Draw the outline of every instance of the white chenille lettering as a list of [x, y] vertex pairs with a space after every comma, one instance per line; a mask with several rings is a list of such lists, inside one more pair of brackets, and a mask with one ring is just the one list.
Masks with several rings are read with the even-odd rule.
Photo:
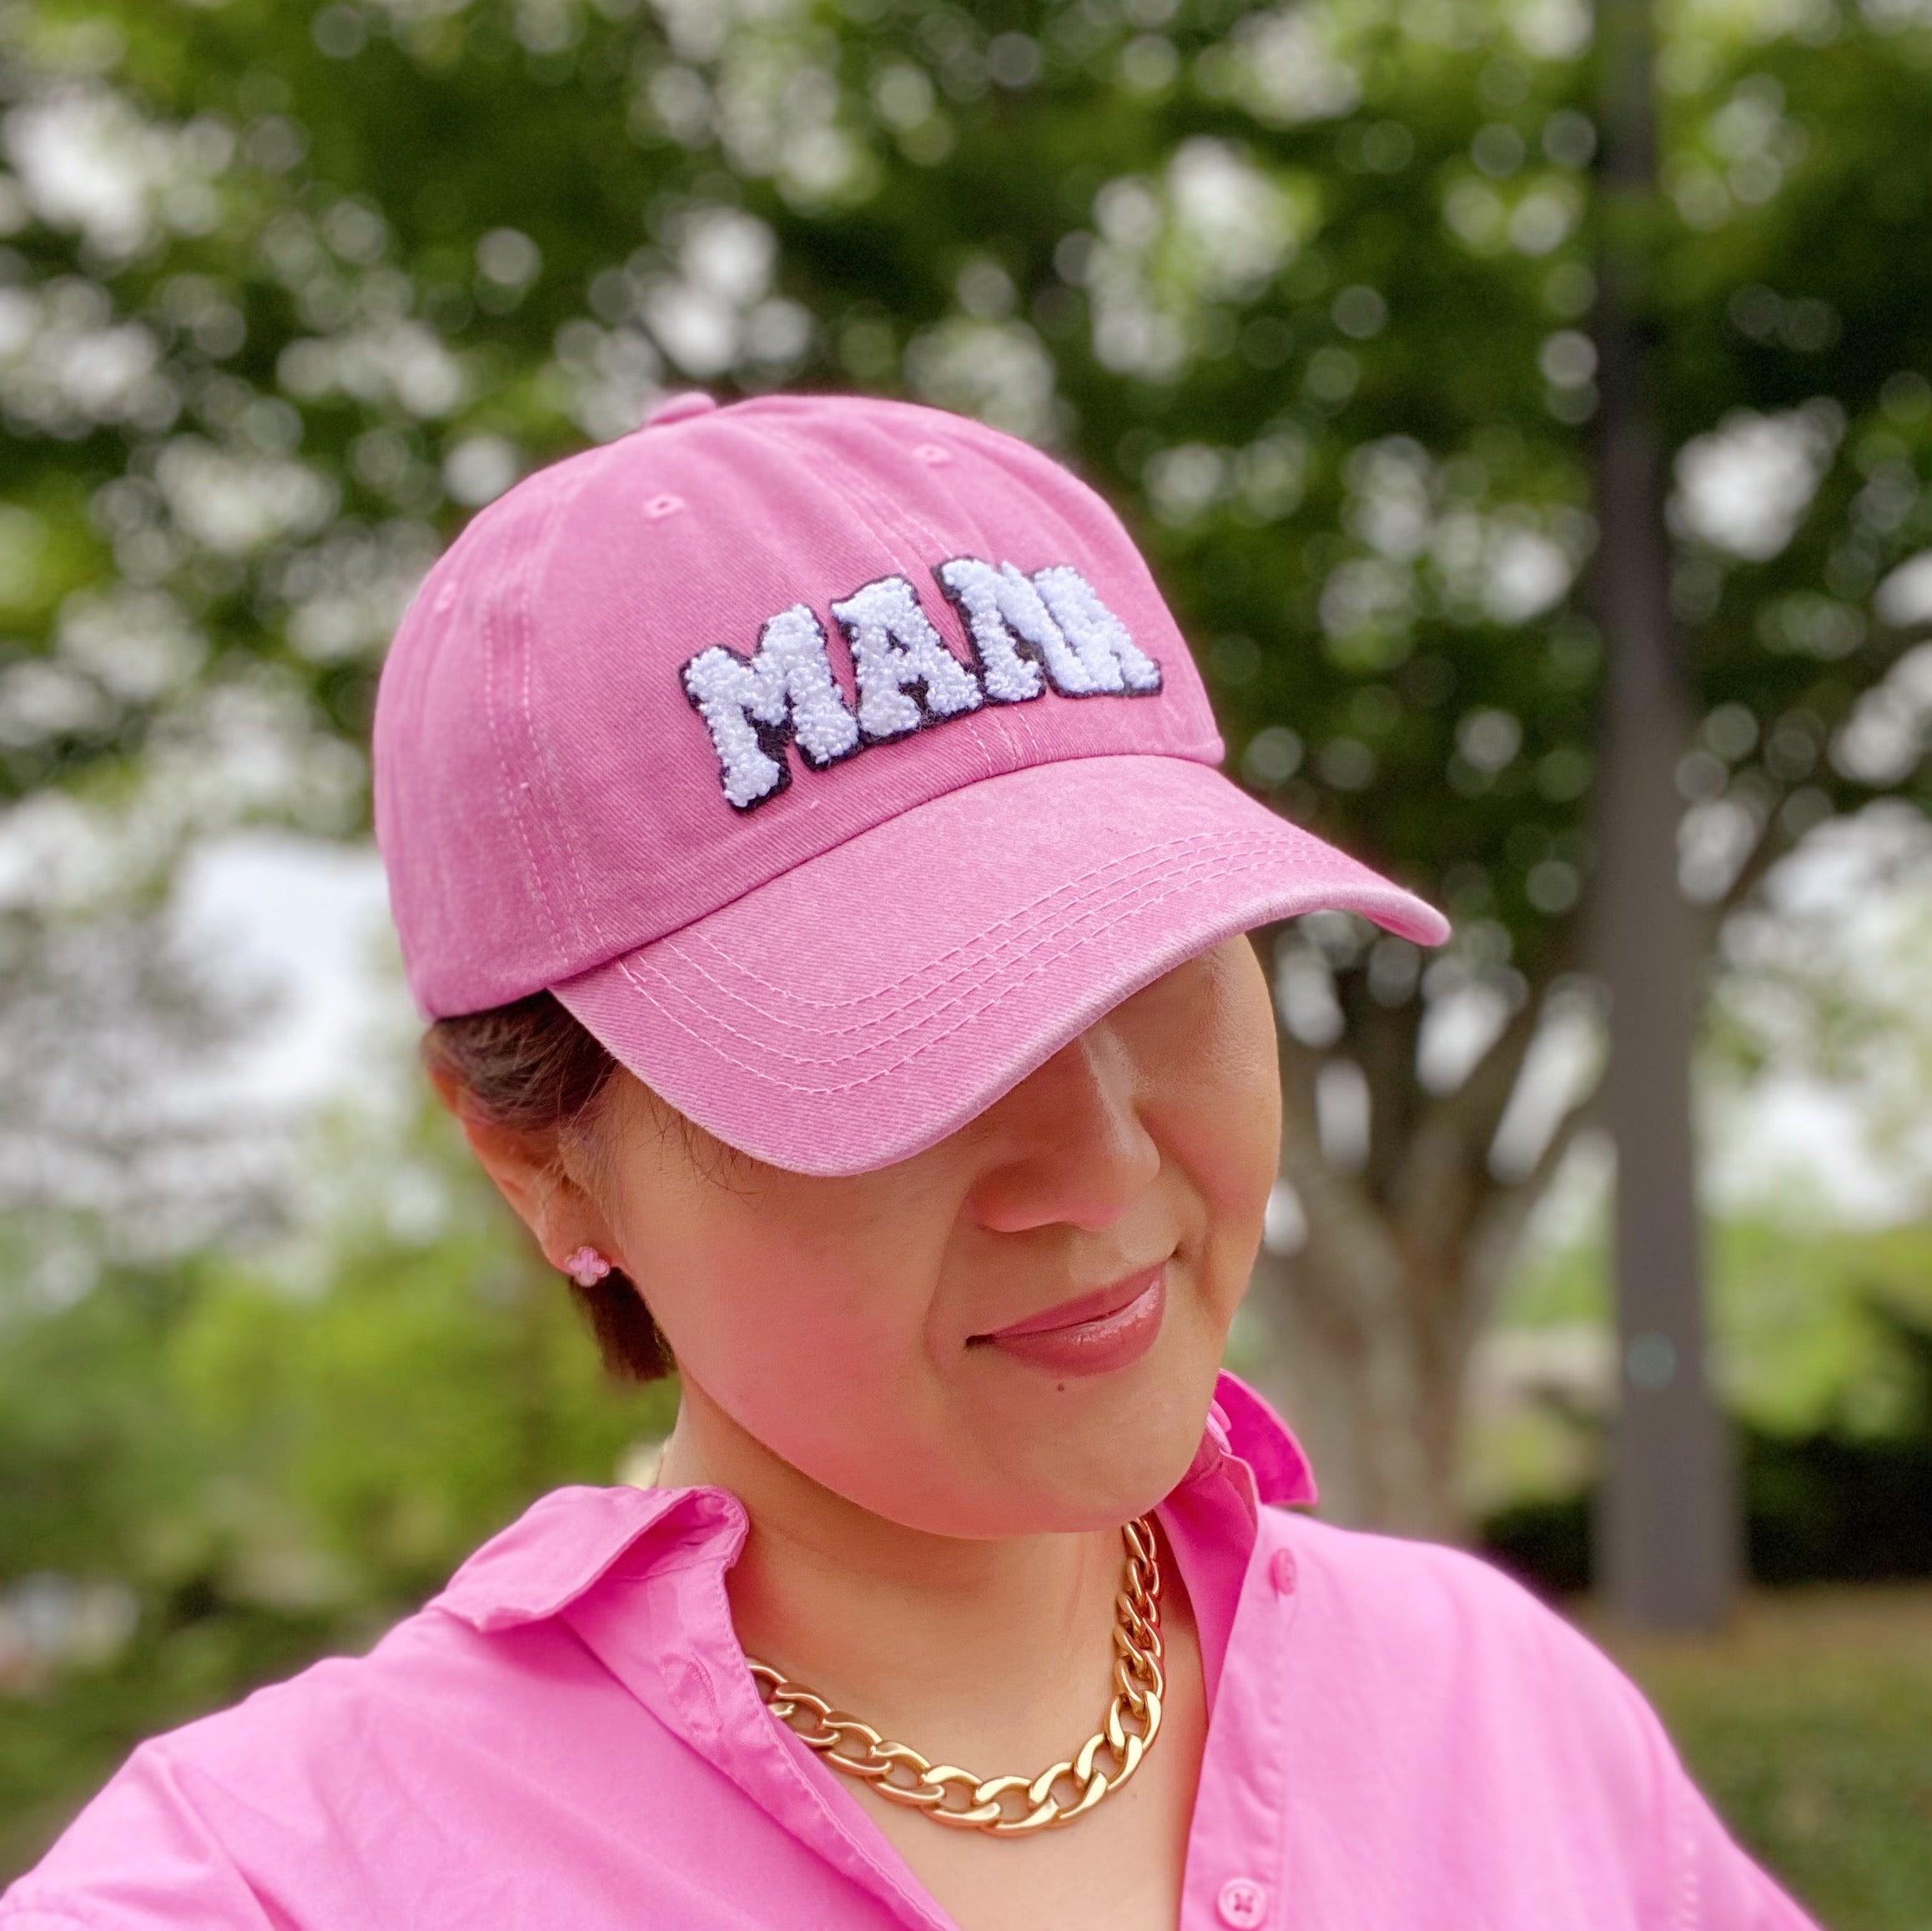
[[727, 802], [746, 811], [785, 789], [792, 776], [786, 747], [795, 743], [807, 766], [823, 770], [871, 743], [889, 742], [984, 706], [1027, 702], [1052, 691], [1065, 696], [1154, 694], [1162, 690], [1162, 672], [1078, 569], [1060, 564], [1026, 574], [1014, 566], [962, 556], [935, 566], [933, 574], [964, 623], [972, 662], [961, 662], [934, 626], [911, 582], [898, 574], [877, 579], [829, 606], [851, 651], [857, 682], [857, 706], [849, 704], [831, 667], [826, 632], [810, 606], [797, 603], [767, 621], [749, 658], [719, 644], [697, 653], [682, 667], [684, 689], [710, 732]]
[[748, 659], [720, 645], [692, 656], [682, 669], [685, 690], [707, 726], [720, 762], [724, 794], [733, 807], [747, 810], [783, 787], [790, 777], [782, 757], [786, 740], [794, 741], [808, 765], [822, 769], [859, 748], [860, 728], [833, 677], [823, 627], [809, 607], [801, 603], [776, 615], [762, 626], [757, 651]]
[[1047, 659], [1048, 675], [1064, 694], [1081, 696], [1106, 692], [1156, 693], [1162, 686], [1159, 666], [1139, 647], [1122, 621], [1109, 610], [1084, 577], [1070, 566], [1055, 566], [1034, 572], [1031, 579], [1047, 609], [1072, 646], [1079, 662], [1078, 681], [1068, 681], [1051, 655]]
[[935, 573], [943, 591], [959, 610], [980, 664], [981, 676], [987, 698], [999, 703], [1020, 703], [1042, 696], [1046, 686], [1039, 665], [1056, 653], [1072, 661], [1072, 651], [1032, 582], [1009, 563], [999, 567], [976, 557], [959, 557], [939, 565]]
[[[888, 741], [916, 731], [928, 720], [951, 717], [977, 709], [984, 701], [977, 679], [948, 650], [921, 606], [911, 584], [902, 576], [875, 580], [830, 607], [850, 645], [858, 679], [858, 721], [868, 742]], [[911, 686], [921, 690], [925, 710], [908, 694]]]

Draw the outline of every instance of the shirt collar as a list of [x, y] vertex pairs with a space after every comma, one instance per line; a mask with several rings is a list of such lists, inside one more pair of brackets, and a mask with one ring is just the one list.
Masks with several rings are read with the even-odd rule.
[[1204, 1435], [1204, 1444], [1212, 1441], [1222, 1455], [1245, 1463], [1253, 1474], [1258, 1501], [1286, 1506], [1312, 1506], [1319, 1498], [1311, 1465], [1292, 1431], [1261, 1395], [1230, 1372], [1220, 1374]]
[[[702, 1551], [727, 1564], [735, 1559], [747, 1528], [742, 1506], [722, 1491], [697, 1488], [652, 1490], [571, 1486], [541, 1496], [521, 1518], [469, 1557], [432, 1605], [488, 1633], [552, 1618], [613, 1572], [641, 1573], [669, 1563], [680, 1554]], [[1292, 1433], [1262, 1397], [1231, 1374], [1220, 1375], [1200, 1448], [1180, 1486], [1210, 1480], [1231, 1462], [1242, 1465], [1257, 1501], [1292, 1506], [1314, 1503], [1317, 1492], [1307, 1458]]]

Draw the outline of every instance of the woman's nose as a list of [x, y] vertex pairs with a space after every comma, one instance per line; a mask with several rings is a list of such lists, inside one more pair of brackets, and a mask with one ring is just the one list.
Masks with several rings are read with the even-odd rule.
[[1103, 1020], [1061, 1050], [996, 1104], [998, 1159], [974, 1190], [974, 1205], [981, 1224], [995, 1232], [1019, 1232], [1045, 1225], [1069, 1224], [1095, 1232], [1110, 1227], [1155, 1180], [1161, 1168], [1161, 1154], [1137, 1110], [1138, 1073], [1126, 1043]]

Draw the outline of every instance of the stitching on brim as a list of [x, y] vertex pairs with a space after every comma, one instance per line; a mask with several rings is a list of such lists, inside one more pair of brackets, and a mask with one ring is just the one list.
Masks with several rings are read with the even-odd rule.
[[[853, 1079], [834, 1085], [809, 1085], [778, 1078], [764, 1067], [736, 1059], [678, 1017], [631, 972], [629, 960], [619, 961], [619, 970], [632, 988], [674, 1025], [698, 1042], [709, 1054], [740, 1071], [793, 1094], [822, 1099], [858, 1090], [903, 1071], [1011, 993], [1014, 988], [1039, 977], [1064, 955], [1130, 917], [1181, 893], [1185, 883], [1174, 883], [1165, 891], [1117, 906], [1112, 916], [1097, 921], [1079, 933], [1064, 934], [1067, 943], [1039, 960], [1018, 978], [1004, 982], [984, 1002], [960, 1013], [950, 1024], [920, 1040], [911, 1050], [890, 1064]], [[808, 1064], [792, 1054], [755, 1039], [721, 1021], [722, 1028], [748, 1046], [796, 1066]], [[1044, 940], [1033, 951], [1042, 950], [1048, 942]]]
[[[1019, 928], [1076, 889], [1124, 866], [1140, 867], [1160, 861], [1160, 856], [1210, 842], [1223, 851], [1242, 850], [1260, 842], [1274, 845], [1285, 832], [1290, 842], [1313, 847], [1317, 842], [1284, 821], [1279, 832], [1230, 833], [1216, 829], [1161, 840], [1093, 865], [1014, 909], [969, 939], [873, 988], [870, 993], [842, 999], [819, 1000], [765, 978], [701, 930], [692, 927], [661, 942], [667, 952], [702, 971], [687, 948], [702, 943], [727, 968], [790, 1004], [830, 1012], [856, 1005], [868, 998], [888, 995], [913, 978], [938, 968], [1008, 928]], [[975, 951], [976, 963], [984, 956]]]
[[[620, 967], [626, 981], [672, 1023], [697, 1040], [712, 1055], [738, 1070], [793, 1093], [823, 1098], [857, 1090], [899, 1073], [990, 1008], [1095, 937], [1187, 889], [1196, 867], [1190, 867], [1190, 875], [1170, 881], [1164, 891], [1144, 893], [1112, 908], [1109, 916], [1094, 920], [1078, 932], [1061, 932], [1065, 943], [1048, 952], [1051, 939], [1043, 939], [1020, 957], [1035, 959], [1027, 971], [1002, 982], [985, 1000], [959, 1013], [952, 1023], [920, 1039], [910, 1050], [885, 1066], [836, 1085], [812, 1085], [782, 1079], [761, 1066], [734, 1058], [683, 1020], [630, 971], [627, 960]], [[797, 1068], [811, 1063], [770, 1043], [753, 1038], [710, 1013], [722, 1029], [751, 1048]], [[893, 1036], [898, 1038], [913, 1028], [907, 1028]]]
[[[852, 1023], [829, 1030], [789, 1018], [784, 1011], [763, 1008], [707, 971], [700, 963], [680, 953], [680, 959], [724, 998], [747, 1008], [763, 1020], [825, 1040], [837, 1040], [856, 1032], [872, 1031], [888, 1039], [907, 1028], [893, 1028], [890, 1023], [915, 1007], [943, 1011], [948, 1001], [940, 997], [961, 981], [983, 978], [988, 971], [1003, 971], [1048, 941], [1024, 930], [1014, 933], [894, 1006], [866, 1014]], [[1141, 885], [1149, 886], [1192, 877], [1271, 842], [1262, 837], [1225, 842], [1211, 854], [1155, 867], [1142, 861], [1146, 875]], [[1055, 907], [1054, 930], [1074, 928], [1084, 915], [1080, 908], [1108, 894], [1105, 886], [1093, 885], [1069, 907]], [[808, 1002], [819, 1011], [837, 1012], [863, 1005], [862, 998], [838, 1002]], [[670, 974], [653, 961], [646, 962], [668, 984], [674, 983]], [[948, 959], [966, 949], [963, 945], [950, 949]], [[1110, 903], [1132, 904], [1130, 896]], [[1032, 922], [1035, 933], [1044, 913]]]
[[1007, 929], [1024, 930], [1075, 890], [1124, 867], [1140, 867], [1166, 862], [1163, 856], [1219, 838], [1222, 849], [1241, 849], [1265, 834], [1244, 833], [1237, 839], [1210, 831], [1163, 840], [1133, 852], [1107, 859], [1066, 880], [923, 963], [907, 968], [893, 979], [879, 983], [868, 993], [838, 999], [818, 999], [763, 978], [707, 934], [695, 929], [672, 936], [663, 949], [702, 972], [687, 948], [701, 943], [732, 972], [790, 1004], [830, 1012], [863, 1003], [869, 998], [887, 996], [913, 980], [943, 967]]
[[[700, 974], [722, 995], [774, 1027], [802, 1033], [814, 1045], [822, 1047], [858, 1033], [876, 1034], [874, 1044], [859, 1050], [873, 1052], [932, 1023], [957, 1001], [953, 998], [925, 1002], [923, 1012], [912, 1010], [923, 1003], [918, 998], [907, 1001], [892, 1013], [863, 1019], [833, 1030], [808, 1026], [754, 1005], [707, 975]], [[961, 967], [933, 990], [937, 993], [964, 981], [976, 983], [991, 972], [1008, 973], [1065, 932], [1076, 944], [1097, 925], [1069, 918], [1057, 922], [1050, 930], [1016, 950], [1017, 941], [1008, 941], [999, 949], [1009, 956], [989, 953], [984, 960]], [[1155, 872], [1130, 895], [1106, 902], [1123, 915], [1140, 908], [1156, 884], [1169, 888], [1164, 897], [1227, 867], [1224, 853]], [[726, 1025], [722, 1009], [706, 1005], [661, 969], [655, 968], [662, 982]], [[757, 1042], [798, 1065], [823, 1064], [823, 1050], [805, 1056], [787, 1052], [772, 1039]], [[734, 1035], [752, 1043], [755, 1036], [733, 1028]], [[896, 1026], [888, 1023], [893, 1018], [903, 1021]]]
[[[707, 938], [701, 941], [738, 976], [782, 1000], [786, 1009], [762, 1004], [705, 966], [686, 945], [653, 947], [645, 964], [668, 985], [674, 978], [657, 961], [668, 954], [733, 1003], [744, 1005], [762, 1019], [796, 1030], [809, 1030], [816, 1038], [837, 1038], [849, 1032], [881, 1027], [911, 1007], [928, 1002], [962, 977], [977, 977], [1001, 965], [1001, 956], [1028, 934], [1019, 928], [994, 947], [974, 953], [965, 963], [945, 978], [919, 987], [896, 1005], [869, 1009], [860, 1022], [831, 1032], [790, 1017], [791, 1011], [833, 1014], [859, 1009], [967, 952], [971, 942], [964, 942], [868, 992], [836, 999], [816, 998], [769, 981], [732, 958]], [[1391, 914], [1399, 911], [1407, 893], [1346, 861], [1358, 872], [1356, 877], [1331, 877], [1325, 882], [1331, 889], [1352, 891], [1361, 903], [1382, 902]], [[1265, 834], [1248, 834], [1238, 839], [1222, 839], [1210, 859], [1196, 861], [1191, 869], [1273, 847], [1274, 840]], [[1066, 918], [1072, 910], [1041, 901], [1027, 908], [1029, 926], [1035, 927], [1049, 910]], [[1106, 870], [1127, 862], [1146, 867], [1150, 862], [1145, 851], [1130, 858], [1109, 862]], [[979, 941], [1019, 920], [1015, 913], [978, 934]], [[1089, 872], [1047, 897], [1057, 899], [1096, 873]], [[1097, 884], [1081, 895], [1075, 906], [1089, 902], [1104, 889]], [[1172, 863], [1156, 869], [1159, 876], [1171, 877], [1180, 875]], [[1198, 842], [1191, 839], [1168, 841], [1169, 847]]]
[[[676, 956], [725, 1000], [744, 1006], [758, 1019], [775, 1027], [804, 1033], [815, 1041], [830, 1042], [857, 1031], [874, 1031], [887, 1041], [929, 1021], [933, 998], [962, 978], [980, 978], [1003, 966], [1000, 954], [1014, 948], [1021, 935], [1018, 934], [974, 958], [945, 979], [920, 990], [896, 1007], [872, 1014], [851, 1025], [829, 1031], [792, 1018], [785, 1013], [762, 1006], [717, 977], [685, 952]], [[1331, 892], [1347, 892], [1356, 909], [1381, 923], [1403, 912], [1406, 893], [1359, 867], [1356, 879], [1331, 878], [1325, 883]], [[1235, 854], [1252, 855], [1257, 847], [1273, 846], [1265, 834], [1226, 841], [1210, 859], [1197, 859], [1184, 868], [1170, 866], [1160, 876], [1170, 880], [1194, 876], [1205, 870], [1226, 865]], [[701, 1002], [652, 958], [639, 961], [666, 986], [678, 991], [694, 1005]], [[848, 1010], [863, 1003], [862, 997], [839, 1001], [792, 1001], [794, 1007], [809, 1005], [823, 1013]], [[897, 1029], [885, 1030], [888, 1022], [923, 1002], [929, 1011]], [[721, 1024], [728, 1025], [720, 1008], [707, 1008]], [[1044, 940], [1014, 954], [1024, 959]], [[736, 1035], [752, 1043], [752, 1035], [732, 1028]], [[954, 957], [964, 947], [953, 947], [943, 958]], [[625, 975], [635, 987], [640, 981], [628, 970]], [[1244, 855], [1239, 861], [1245, 870], [1253, 870]], [[1098, 895], [1097, 889], [1084, 895], [1088, 901]], [[810, 1061], [787, 1054], [798, 1064]], [[768, 989], [784, 992], [760, 979]], [[892, 983], [903, 985], [908, 974]], [[1120, 902], [1131, 908], [1135, 899]]]

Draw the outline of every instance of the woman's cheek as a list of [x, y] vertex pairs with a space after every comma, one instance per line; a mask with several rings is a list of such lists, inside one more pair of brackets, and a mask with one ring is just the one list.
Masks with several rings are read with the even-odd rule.
[[895, 1268], [863, 1250], [835, 1255], [817, 1240], [787, 1244], [773, 1239], [784, 1223], [777, 1214], [767, 1223], [711, 1248], [676, 1292], [677, 1307], [663, 1324], [681, 1364], [752, 1433], [782, 1454], [851, 1435], [863, 1390], [906, 1386], [909, 1357], [920, 1345], [919, 1307], [911, 1268]]
[[1250, 1254], [1259, 1242], [1269, 1199], [1279, 1172], [1280, 1121], [1279, 1091], [1270, 1063], [1265, 1085], [1252, 1086], [1224, 1109], [1229, 1129], [1215, 1172], [1221, 1197], [1216, 1204], [1218, 1214]]
[[1191, 1055], [1177, 1068], [1176, 1090], [1181, 1099], [1170, 1122], [1170, 1146], [1206, 1206], [1214, 1246], [1233, 1253], [1244, 1275], [1259, 1239], [1280, 1159], [1280, 1099], [1273, 1018], [1265, 983], [1250, 956], [1229, 960]]

